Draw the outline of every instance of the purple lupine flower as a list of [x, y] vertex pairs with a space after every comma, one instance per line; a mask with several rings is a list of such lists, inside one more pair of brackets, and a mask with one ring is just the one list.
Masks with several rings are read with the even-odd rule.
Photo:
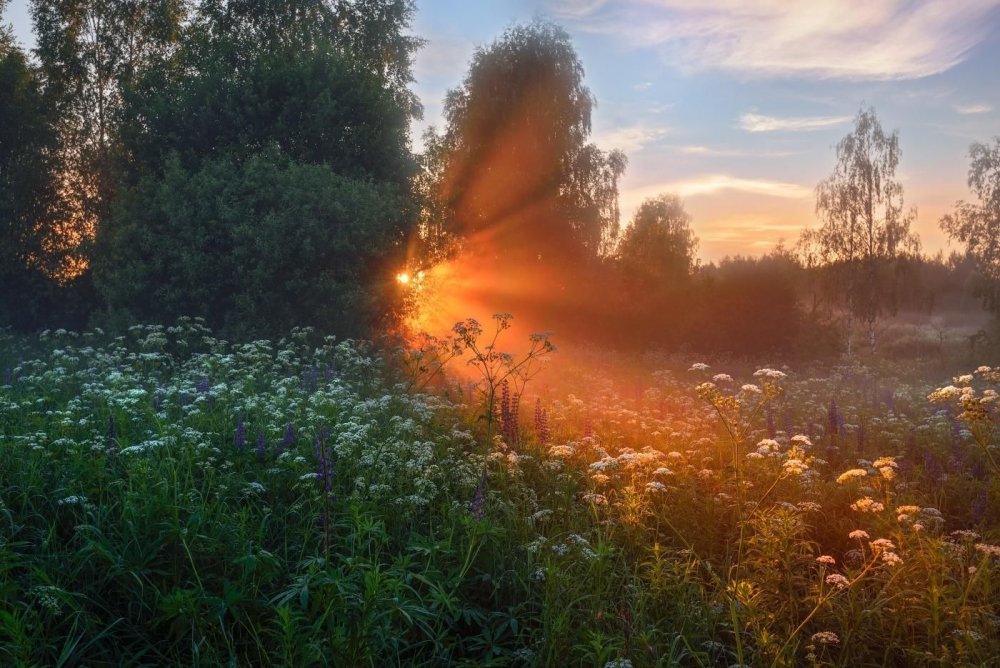
[[550, 440], [550, 434], [546, 410], [542, 407], [540, 398], [536, 399], [535, 414], [535, 428], [540, 445], [547, 445]]
[[295, 439], [295, 431], [292, 424], [288, 423], [282, 440], [278, 445], [276, 449], [276, 454], [280, 454], [288, 450], [293, 446]]
[[484, 469], [474, 495], [472, 503], [471, 514], [475, 520], [480, 521], [484, 519], [485, 515], [485, 498], [488, 479], [487, 471]]
[[329, 448], [325, 443], [326, 435], [324, 432], [316, 435], [314, 446], [314, 451], [317, 461], [317, 478], [321, 481], [325, 497], [332, 497], [332, 483], [335, 473], [335, 463], [331, 455]]
[[519, 444], [519, 421], [518, 417], [519, 407], [519, 397], [513, 396], [510, 391], [510, 385], [509, 381], [505, 380], [501, 384], [501, 396], [499, 404], [499, 414], [501, 429], [508, 444], [513, 447]]
[[209, 391], [210, 387], [210, 382], [207, 376], [204, 376], [196, 382], [195, 387], [196, 392], [200, 394], [205, 394]]
[[831, 400], [828, 412], [829, 435], [834, 436], [839, 435], [843, 422], [842, 417], [841, 417], [835, 400]]
[[246, 427], [242, 417], [238, 422], [235, 431], [235, 446], [238, 451], [243, 451], [246, 444]]
[[262, 461], [265, 459], [267, 452], [267, 445], [265, 436], [263, 432], [258, 432], [255, 444], [255, 453], [258, 459]]

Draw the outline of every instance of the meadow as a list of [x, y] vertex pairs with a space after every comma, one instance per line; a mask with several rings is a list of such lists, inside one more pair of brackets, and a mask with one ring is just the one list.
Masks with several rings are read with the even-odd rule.
[[490, 323], [461, 322], [451, 338], [408, 345], [332, 339], [302, 328], [279, 340], [234, 344], [218, 339], [198, 319], [181, 319], [173, 326], [134, 326], [125, 334], [46, 332], [36, 339], [0, 334], [0, 664], [14, 666], [598, 666], [986, 666], [1000, 656], [1000, 456], [997, 428], [1000, 370], [891, 360], [770, 365], [663, 354], [617, 356], [600, 350], [557, 350], [540, 334], [525, 354], [508, 355], [507, 316]]

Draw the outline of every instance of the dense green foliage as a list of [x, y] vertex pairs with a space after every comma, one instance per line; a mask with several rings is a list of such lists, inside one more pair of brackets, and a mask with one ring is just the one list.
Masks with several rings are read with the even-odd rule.
[[224, 58], [186, 69], [174, 80], [155, 72], [145, 84], [156, 93], [129, 100], [135, 122], [124, 128], [125, 145], [133, 161], [120, 179], [123, 186], [111, 219], [99, 229], [94, 267], [95, 281], [102, 294], [116, 310], [141, 319], [166, 320], [193, 313], [239, 338], [280, 331], [292, 323], [309, 323], [338, 334], [360, 335], [389, 314], [394, 295], [385, 285], [400, 262], [413, 216], [408, 195], [412, 163], [406, 143], [406, 117], [379, 81], [328, 46], [308, 52], [270, 53], [237, 70]]

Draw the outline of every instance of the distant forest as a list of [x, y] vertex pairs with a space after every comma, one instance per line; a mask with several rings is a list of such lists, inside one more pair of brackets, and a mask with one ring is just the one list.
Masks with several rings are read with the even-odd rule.
[[[963, 252], [932, 257], [922, 253], [896, 172], [902, 157], [900, 136], [883, 129], [874, 109], [864, 107], [830, 159], [831, 174], [816, 187], [816, 225], [762, 257], [735, 257], [701, 265], [691, 218], [678, 196], [666, 192], [641, 204], [631, 221], [620, 220], [617, 185], [628, 164], [624, 153], [595, 146], [590, 139], [594, 98], [585, 84], [584, 68], [565, 30], [544, 21], [513, 27], [475, 52], [463, 82], [446, 96], [444, 128], [428, 130], [416, 154], [410, 128], [422, 108], [411, 88], [413, 58], [423, 41], [408, 30], [416, 7], [408, 0], [76, 2], [31, 1], [36, 48], [30, 53], [18, 46], [10, 29], [0, 26], [0, 326], [20, 331], [172, 322], [180, 316], [201, 316], [214, 329], [236, 340], [282, 335], [295, 325], [309, 325], [338, 336], [365, 337], [398, 329], [413, 304], [395, 277], [401, 267], [423, 268], [465, 253], [498, 285], [532, 286], [514, 304], [516, 312], [568, 336], [623, 348], [662, 347], [752, 355], [776, 351], [811, 356], [876, 349], [886, 315], [1000, 312], [1000, 137], [970, 147], [969, 197], [939, 223]], [[978, 335], [987, 345], [998, 345], [995, 327]]]

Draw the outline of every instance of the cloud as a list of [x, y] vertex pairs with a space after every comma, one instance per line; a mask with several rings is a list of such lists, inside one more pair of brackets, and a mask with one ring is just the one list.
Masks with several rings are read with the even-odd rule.
[[991, 112], [993, 108], [990, 104], [978, 103], [980, 104], [962, 105], [956, 105], [953, 107], [955, 111], [961, 114], [978, 114]]
[[735, 191], [754, 195], [796, 200], [813, 197], [813, 190], [797, 184], [765, 179], [751, 179], [722, 174], [708, 174], [682, 180], [622, 190], [620, 197], [621, 208], [624, 213], [634, 210], [642, 201], [663, 193], [675, 193], [683, 198], [695, 197]]
[[795, 131], [803, 131], [820, 129], [844, 123], [851, 120], [851, 116], [799, 117], [791, 117], [781, 118], [762, 115], [754, 113], [746, 113], [741, 116], [739, 127], [750, 132]]
[[594, 130], [592, 141], [601, 148], [608, 149], [620, 149], [628, 153], [634, 153], [670, 134], [672, 129], [663, 125], [653, 126], [641, 123], [629, 126]]
[[731, 148], [719, 148], [701, 145], [673, 145], [668, 147], [682, 154], [686, 155], [712, 157], [744, 157], [767, 158], [786, 157], [799, 154], [793, 151], [764, 151], [762, 152]]
[[749, 179], [720, 174], [710, 174], [675, 182], [667, 186], [667, 190], [675, 192], [682, 197], [687, 197], [712, 194], [722, 191], [739, 191], [757, 195], [761, 195], [782, 198], [795, 199], [812, 196], [813, 190], [797, 184], [764, 179]]
[[610, 0], [582, 3], [578, 0], [547, 0], [552, 15], [579, 30], [612, 35], [630, 45], [658, 48], [669, 63], [683, 70], [718, 69], [751, 76], [789, 76], [865, 80], [915, 79], [943, 72], [963, 61], [971, 49], [989, 35], [1000, 0], [891, 0], [846, 4], [841, 0], [815, 0], [793, 3], [786, 0], [721, 0], [709, 4], [701, 0]]

